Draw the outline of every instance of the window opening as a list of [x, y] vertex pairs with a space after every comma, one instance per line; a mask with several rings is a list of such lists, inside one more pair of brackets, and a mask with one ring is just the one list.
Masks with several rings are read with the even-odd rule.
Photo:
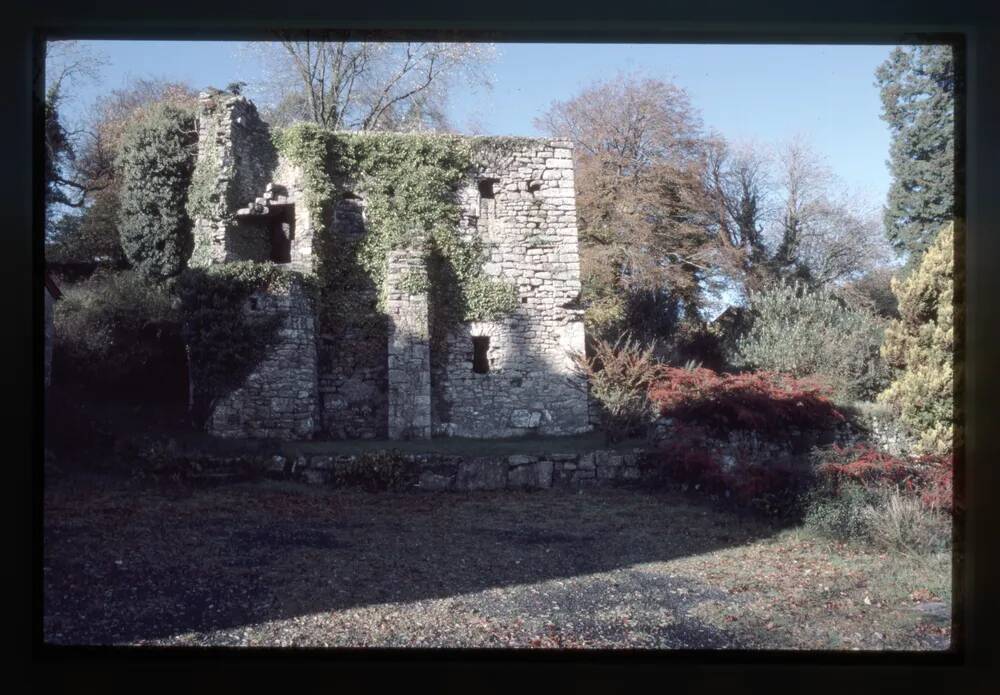
[[283, 264], [291, 262], [291, 246], [294, 233], [294, 223], [293, 206], [289, 205], [285, 207], [269, 221], [270, 233], [271, 261]]
[[485, 179], [478, 182], [480, 198], [485, 199], [494, 199], [495, 197], [494, 188], [495, 180], [491, 179]]
[[489, 341], [489, 337], [485, 336], [481, 337], [473, 337], [473, 372], [476, 373], [484, 374], [489, 372], [489, 361], [488, 357]]

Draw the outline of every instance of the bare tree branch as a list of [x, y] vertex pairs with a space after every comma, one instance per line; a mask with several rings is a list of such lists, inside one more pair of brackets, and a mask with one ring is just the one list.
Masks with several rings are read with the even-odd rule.
[[249, 52], [257, 56], [265, 70], [266, 90], [272, 98], [269, 116], [281, 125], [293, 120], [305, 118], [330, 128], [371, 129], [401, 127], [401, 116], [407, 109], [441, 123], [444, 103], [449, 87], [457, 80], [488, 86], [489, 81], [482, 66], [491, 59], [492, 46], [481, 44], [435, 43], [388, 43], [329, 41], [326, 35], [309, 36], [305, 41], [279, 34], [278, 52], [274, 44], [248, 44]]

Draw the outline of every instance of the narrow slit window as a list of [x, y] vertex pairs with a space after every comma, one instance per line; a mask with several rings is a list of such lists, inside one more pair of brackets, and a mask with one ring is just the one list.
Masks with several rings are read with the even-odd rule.
[[489, 372], [489, 361], [488, 357], [489, 341], [489, 337], [473, 337], [473, 372], [476, 373], [484, 374]]

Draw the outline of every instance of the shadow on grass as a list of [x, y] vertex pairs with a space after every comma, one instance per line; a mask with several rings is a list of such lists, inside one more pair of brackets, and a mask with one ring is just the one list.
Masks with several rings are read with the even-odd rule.
[[47, 491], [44, 536], [44, 637], [48, 643], [75, 644], [133, 643], [187, 633], [232, 630], [265, 622], [377, 604], [451, 597], [502, 587], [533, 584], [702, 554], [776, 534], [776, 527], [695, 506], [675, 494], [617, 489], [537, 492], [375, 494], [308, 488], [289, 483], [244, 484], [186, 491], [181, 495], [106, 477], [86, 478], [67, 478]]

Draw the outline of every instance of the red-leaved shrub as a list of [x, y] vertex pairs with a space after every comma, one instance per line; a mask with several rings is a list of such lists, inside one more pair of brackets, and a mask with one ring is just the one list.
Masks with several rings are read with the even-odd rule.
[[953, 478], [954, 460], [952, 455], [942, 456], [929, 455], [921, 458], [922, 462], [927, 466], [925, 470], [925, 485], [921, 493], [921, 500], [928, 508], [937, 509], [949, 512], [953, 512]]
[[924, 505], [930, 508], [950, 512], [952, 508], [953, 456], [928, 455], [907, 459], [898, 458], [877, 450], [867, 444], [858, 444], [844, 448], [835, 445], [815, 454], [820, 463], [816, 472], [828, 482], [835, 495], [842, 481], [853, 481], [869, 489], [874, 489], [883, 486], [894, 486], [904, 493], [918, 496]]
[[662, 366], [649, 388], [648, 396], [661, 416], [723, 428], [751, 429], [762, 433], [779, 432], [789, 427], [812, 428], [829, 427], [845, 419], [830, 402], [828, 390], [817, 382], [769, 372], [751, 372], [735, 374], [721, 374], [705, 368], [687, 369]]

